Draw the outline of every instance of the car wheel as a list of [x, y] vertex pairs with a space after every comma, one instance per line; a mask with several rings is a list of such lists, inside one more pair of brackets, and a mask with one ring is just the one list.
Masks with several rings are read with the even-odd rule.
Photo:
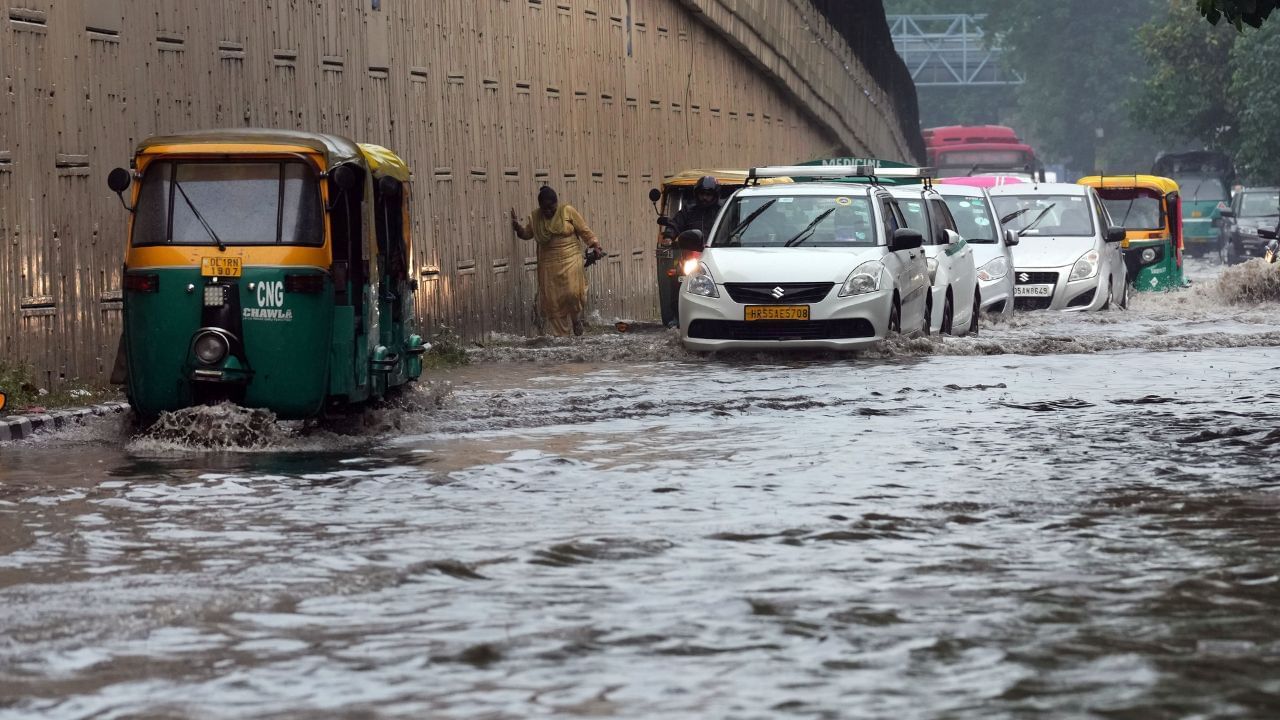
[[975, 287], [973, 305], [969, 330], [969, 334], [975, 336], [979, 334], [980, 323], [981, 299], [979, 290]]
[[953, 304], [952, 297], [949, 292], [945, 299], [940, 334], [953, 335]]
[[1109, 278], [1107, 285], [1108, 290], [1107, 299], [1099, 309], [1100, 310], [1109, 310], [1111, 306], [1114, 294], [1114, 278]]
[[922, 334], [926, 336], [932, 335], [931, 334], [932, 302], [931, 291], [926, 300], [922, 330]]
[[901, 306], [899, 298], [895, 296], [892, 302], [888, 328], [888, 332], [892, 334], [901, 334]]
[[1122, 295], [1119, 302], [1118, 307], [1123, 310], [1127, 310], [1129, 308], [1130, 286], [1127, 280], [1122, 284]]
[[1233, 265], [1241, 263], [1242, 254], [1234, 242], [1228, 241], [1224, 248], [1224, 253], [1223, 263], [1227, 265]]

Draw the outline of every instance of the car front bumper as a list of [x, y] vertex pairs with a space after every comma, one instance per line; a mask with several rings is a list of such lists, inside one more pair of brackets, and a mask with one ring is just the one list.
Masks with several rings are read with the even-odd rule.
[[980, 304], [982, 313], [993, 313], [1007, 316], [1012, 313], [1014, 308], [1013, 295], [1013, 282], [1010, 275], [987, 281], [979, 280]]
[[[1013, 272], [1015, 283], [1015, 306], [1021, 310], [1031, 310], [1038, 309], [1076, 311], [1092, 311], [1100, 309], [1108, 300], [1108, 287], [1101, 272], [1090, 278], [1067, 282], [1072, 266], [1055, 268], [1018, 268]], [[1018, 296], [1016, 290], [1017, 286], [1053, 284], [1052, 296]], [[1029, 275], [1031, 280], [1025, 283], [1020, 276]]]
[[837, 297], [838, 285], [822, 300], [809, 305], [809, 321], [782, 320], [745, 321], [747, 304], [734, 302], [723, 285], [717, 285], [720, 297], [710, 298], [682, 291], [680, 297], [681, 342], [692, 351], [708, 351], [739, 349], [813, 348], [839, 350], [855, 350], [876, 345], [887, 336], [892, 305], [892, 289], [887, 289], [850, 297]]

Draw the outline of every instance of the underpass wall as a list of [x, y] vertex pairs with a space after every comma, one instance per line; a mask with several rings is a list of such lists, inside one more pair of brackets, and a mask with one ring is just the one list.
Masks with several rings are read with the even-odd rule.
[[429, 328], [447, 325], [470, 337], [534, 330], [535, 247], [512, 236], [506, 217], [509, 207], [526, 216], [539, 186], [548, 183], [587, 217], [611, 255], [589, 270], [590, 307], [604, 318], [656, 318], [653, 246], [656, 228], [644, 194], [666, 174], [697, 166], [743, 167], [849, 153], [916, 159], [892, 94], [860, 64], [844, 39], [807, 0], [273, 0], [0, 0], [0, 81], [0, 361], [28, 363], [47, 387], [71, 377], [102, 380], [110, 371], [120, 330], [121, 277], [127, 214], [104, 184], [110, 168], [127, 165], [135, 143], [149, 135], [212, 127], [259, 126], [330, 132], [388, 146], [406, 158], [414, 172], [412, 228], [420, 314]]

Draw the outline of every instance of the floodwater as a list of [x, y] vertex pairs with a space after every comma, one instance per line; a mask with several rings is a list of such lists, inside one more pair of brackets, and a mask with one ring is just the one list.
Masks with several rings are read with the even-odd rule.
[[173, 429], [140, 439], [111, 422], [0, 448], [0, 718], [156, 717], [709, 718], [1276, 717], [1280, 712], [1280, 420], [1280, 306], [1272, 300], [1227, 304], [1207, 265], [1192, 291], [1136, 298], [1131, 310], [1090, 316], [1028, 314], [988, 328], [977, 338], [904, 340], [860, 357], [766, 355], [706, 359], [682, 353], [664, 331], [495, 346], [477, 352], [478, 364], [436, 378], [392, 407], [368, 412], [355, 430], [284, 426], [226, 408], [209, 410], [243, 430], [233, 451], [201, 450]]

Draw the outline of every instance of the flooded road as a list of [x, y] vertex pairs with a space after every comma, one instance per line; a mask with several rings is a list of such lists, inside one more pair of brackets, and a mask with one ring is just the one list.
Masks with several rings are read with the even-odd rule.
[[903, 340], [867, 356], [702, 358], [682, 353], [665, 332], [606, 336], [575, 343], [536, 342], [484, 348], [474, 364], [418, 390], [398, 407], [369, 412], [358, 433], [274, 425], [254, 448], [210, 453], [108, 424], [0, 447], [0, 717], [614, 717], [1273, 717], [1280, 713], [1280, 435], [1280, 324], [1275, 303], [1228, 305], [1204, 288], [1172, 296], [1139, 296], [1128, 313], [1018, 316], [973, 338]]

